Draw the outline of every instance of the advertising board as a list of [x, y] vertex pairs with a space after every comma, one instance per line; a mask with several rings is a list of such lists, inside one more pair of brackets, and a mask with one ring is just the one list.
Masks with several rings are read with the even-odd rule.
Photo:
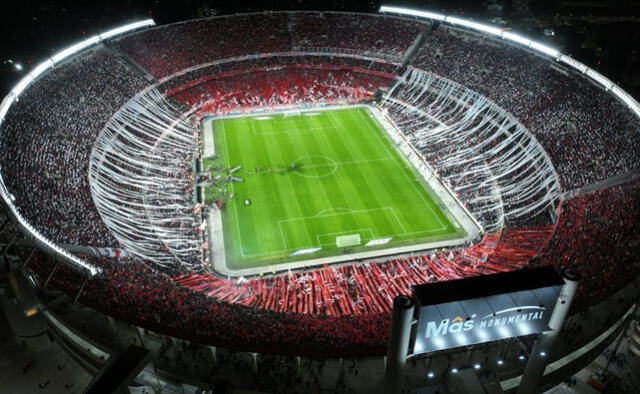
[[519, 271], [423, 285], [414, 287], [414, 296], [417, 306], [416, 311], [418, 320], [413, 335], [413, 353], [416, 354], [442, 350], [479, 343], [538, 333], [549, 330], [548, 323], [564, 282], [551, 266]]

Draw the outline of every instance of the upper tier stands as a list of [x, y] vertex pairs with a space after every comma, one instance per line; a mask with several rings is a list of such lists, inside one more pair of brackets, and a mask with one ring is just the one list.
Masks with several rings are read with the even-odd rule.
[[355, 69], [367, 70], [374, 74], [378, 72], [388, 74], [392, 77], [400, 72], [400, 64], [382, 62], [366, 58], [358, 58], [347, 56], [312, 54], [301, 55], [291, 54], [289, 56], [281, 55], [273, 55], [222, 62], [204, 66], [174, 77], [159, 85], [159, 89], [169, 96], [188, 87], [201, 83], [218, 75], [225, 75], [229, 73], [257, 68], [266, 69], [275, 69], [293, 65], [324, 66], [330, 66], [335, 68], [344, 67], [348, 69]]
[[287, 14], [251, 14], [209, 19], [201, 19], [150, 29], [117, 41], [113, 44], [131, 56], [138, 63], [146, 68], [150, 73], [159, 78], [167, 76], [186, 68], [220, 59], [252, 54], [288, 51], [291, 47], [289, 34], [287, 30]]
[[389, 57], [399, 61], [406, 50], [425, 27], [423, 23], [363, 14], [354, 14], [305, 12], [296, 14], [280, 13], [251, 14], [190, 21], [148, 30], [118, 40], [113, 44], [158, 78], [163, 78], [186, 68], [222, 59], [256, 54], [291, 51], [294, 47], [302, 51], [306, 48], [327, 48], [353, 50], [357, 52]]
[[425, 43], [412, 61], [413, 65], [457, 82], [486, 96], [511, 113], [532, 132], [548, 152], [557, 170], [562, 185], [568, 189], [595, 182], [640, 167], [640, 122], [625, 105], [617, 101], [609, 94], [578, 76], [566, 75], [551, 68], [549, 60], [532, 54], [521, 49], [476, 35], [442, 26], [427, 35]]
[[93, 203], [89, 187], [88, 171], [89, 159], [94, 141], [111, 116], [127, 101], [146, 85], [145, 81], [114, 54], [101, 48], [90, 54], [57, 67], [28, 88], [8, 112], [0, 133], [0, 163], [5, 184], [14, 195], [21, 212], [42, 233], [59, 243], [98, 246], [115, 246], [116, 242], [100, 218]]
[[297, 49], [312, 48], [328, 48], [351, 49], [364, 53], [373, 54], [377, 57], [384, 57], [400, 60], [410, 45], [422, 31], [426, 30], [427, 24], [414, 21], [391, 18], [383, 18], [377, 15], [357, 14], [359, 15], [328, 12], [318, 13], [303, 12], [290, 15], [290, 28], [293, 47]]

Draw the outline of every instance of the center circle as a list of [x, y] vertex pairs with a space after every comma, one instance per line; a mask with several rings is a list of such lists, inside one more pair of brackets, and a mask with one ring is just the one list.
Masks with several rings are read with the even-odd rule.
[[325, 156], [305, 156], [296, 160], [292, 163], [295, 168], [295, 174], [308, 178], [321, 178], [329, 176], [336, 172], [338, 168], [338, 163], [332, 158]]

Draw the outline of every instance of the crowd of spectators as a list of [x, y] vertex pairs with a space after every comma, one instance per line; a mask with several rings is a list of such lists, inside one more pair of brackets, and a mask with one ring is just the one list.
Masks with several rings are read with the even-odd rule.
[[190, 21], [143, 31], [115, 41], [114, 45], [158, 78], [163, 78], [187, 68], [221, 59], [278, 52], [305, 51], [311, 48], [323, 48], [327, 50], [347, 50], [391, 59], [401, 63], [403, 54], [426, 27], [425, 23], [371, 15], [324, 12], [287, 13], [277, 12], [237, 15]]
[[486, 231], [495, 231], [506, 224], [510, 226], [543, 212], [548, 212], [559, 189], [552, 164], [547, 159], [542, 148], [524, 127], [518, 126], [513, 118], [486, 98], [459, 85], [422, 71], [411, 70], [404, 76], [405, 82], [393, 86], [391, 94], [381, 102], [380, 106], [427, 163], [443, 184], [453, 191]]
[[96, 246], [113, 246], [118, 245], [98, 215], [90, 192], [88, 174], [89, 159], [95, 139], [115, 111], [146, 85], [143, 78], [107, 49], [100, 48], [55, 68], [29, 87], [11, 107], [0, 129], [0, 163], [4, 181], [8, 189], [14, 196], [21, 213], [39, 230], [55, 241], [64, 244]]
[[[428, 255], [404, 257], [381, 263], [370, 262], [348, 266], [331, 267], [271, 277], [255, 278], [245, 282], [198, 274], [180, 275], [176, 273], [168, 275], [144, 264], [102, 258], [91, 260], [105, 271], [85, 284], [80, 274], [62, 265], [58, 266], [48, 285], [49, 289], [61, 290], [73, 297], [81, 291], [79, 301], [124, 321], [130, 322], [160, 333], [231, 348], [288, 351], [291, 355], [300, 354], [365, 355], [382, 353], [387, 339], [391, 301], [397, 294], [408, 294], [412, 284], [454, 279], [485, 273], [501, 272], [522, 266], [544, 246], [552, 232], [552, 227], [513, 230], [486, 237], [481, 243], [461, 251], [442, 251]], [[38, 275], [42, 283], [50, 274], [51, 262], [45, 255], [37, 254], [28, 267]]]
[[[396, 295], [409, 293], [411, 285], [516, 269], [530, 262], [576, 268], [586, 276], [580, 291], [587, 300], [637, 274], [639, 185], [635, 182], [566, 200], [560, 209], [557, 227], [547, 226], [512, 228], [486, 235], [479, 244], [464, 249], [336, 267], [330, 267], [240, 282], [196, 273], [161, 271], [137, 262], [102, 259], [94, 260], [105, 272], [84, 286], [79, 274], [61, 265], [48, 285], [74, 295], [82, 288], [79, 300], [119, 318], [174, 336], [189, 336], [205, 343], [311, 354], [381, 354], [386, 343], [391, 302]], [[28, 221], [58, 243], [113, 247], [117, 243], [101, 220], [91, 199], [87, 169], [94, 140], [113, 114], [148, 83], [107, 48], [99, 48], [51, 71], [30, 87], [11, 108], [0, 132], [0, 161], [4, 181]], [[548, 150], [565, 188], [582, 186], [637, 167], [640, 149], [637, 120], [608, 94], [577, 77], [549, 69], [549, 61], [473, 36], [440, 28], [428, 34], [426, 44], [412, 64], [458, 82], [490, 98], [522, 121]], [[400, 56], [426, 26], [414, 21], [327, 13], [271, 13], [199, 20], [146, 31], [119, 40], [115, 45], [159, 78], [188, 67], [230, 57], [267, 52], [285, 52], [294, 47], [329, 47], [365, 50]], [[376, 88], [390, 84], [389, 68], [378, 63], [334, 57], [300, 59], [274, 57], [260, 62], [252, 59], [241, 65], [224, 64], [207, 67], [188, 77], [164, 85], [170, 98], [204, 113], [222, 113], [248, 108], [369, 99]], [[51, 260], [39, 254], [29, 266], [41, 279], [49, 275]]]
[[189, 67], [221, 59], [253, 54], [276, 52], [286, 52], [290, 50], [290, 37], [287, 28], [287, 14], [279, 13], [263, 13], [258, 16], [251, 14], [237, 15], [189, 21], [146, 30], [115, 41], [113, 45], [127, 54], [157, 78], [165, 77]]
[[363, 14], [349, 14], [329, 12], [305, 12], [291, 14], [290, 20], [292, 45], [295, 49], [314, 48], [329, 48], [352, 49], [357, 50], [365, 54], [372, 54], [376, 57], [383, 57], [395, 59], [401, 61], [404, 54], [419, 34], [426, 30], [428, 25], [421, 22], [402, 19]]
[[291, 54], [285, 55], [262, 56], [258, 58], [251, 57], [240, 60], [229, 61], [212, 64], [195, 69], [181, 75], [177, 75], [159, 85], [158, 89], [168, 96], [172, 95], [191, 86], [197, 85], [220, 76], [258, 68], [266, 70], [292, 66], [305, 66], [309, 68], [330, 66], [336, 68], [356, 69], [371, 74], [386, 75], [390, 79], [395, 78], [401, 68], [399, 64], [388, 62], [376, 61], [365, 58], [359, 58], [347, 56], [315, 54]]
[[193, 267], [202, 267], [202, 247], [203, 239], [201, 230], [202, 216], [194, 210], [195, 177], [193, 163], [197, 148], [197, 137], [199, 131], [190, 120], [181, 119], [182, 112], [169, 103], [156, 89], [150, 89], [138, 95], [121, 108], [112, 118], [110, 123], [94, 143], [89, 174], [91, 178], [91, 189], [96, 206], [116, 238], [129, 253], [143, 260], [166, 265], [184, 264]]
[[512, 114], [533, 133], [547, 151], [556, 167], [562, 186], [569, 189], [592, 183], [637, 168], [640, 164], [640, 122], [625, 105], [615, 100], [612, 95], [586, 81], [583, 77], [550, 68], [550, 60], [509, 45], [490, 40], [483, 36], [463, 32], [456, 29], [442, 26], [426, 35], [425, 43], [412, 60], [412, 65], [452, 80], [487, 97]]
[[440, 251], [424, 255], [399, 257], [382, 263], [367, 261], [352, 265], [318, 269], [266, 278], [256, 278], [240, 283], [206, 275], [191, 274], [177, 277], [177, 283], [216, 298], [258, 308], [286, 312], [308, 313], [335, 316], [363, 315], [389, 311], [393, 299], [399, 294], [410, 294], [412, 285], [437, 281], [457, 279], [480, 273], [494, 273], [521, 267], [543, 247], [551, 234], [551, 227], [537, 227], [512, 230], [485, 236], [482, 242], [462, 250]]
[[372, 99], [374, 91], [379, 87], [388, 86], [392, 81], [388, 76], [372, 74], [361, 70], [351, 70], [341, 67], [302, 65], [291, 65], [272, 68], [245, 69], [203, 79], [201, 83], [192, 82], [188, 88], [174, 91], [170, 97], [192, 108], [198, 108], [201, 116], [211, 114], [224, 114], [241, 110], [261, 108], [265, 109], [278, 107], [314, 105], [331, 103], [360, 102]]
[[605, 293], [616, 289], [640, 273], [640, 244], [638, 236], [640, 232], [640, 181], [633, 182], [593, 192], [564, 201], [559, 211], [559, 217], [555, 233], [540, 261], [576, 270], [583, 275], [579, 290], [582, 302], [596, 300]]

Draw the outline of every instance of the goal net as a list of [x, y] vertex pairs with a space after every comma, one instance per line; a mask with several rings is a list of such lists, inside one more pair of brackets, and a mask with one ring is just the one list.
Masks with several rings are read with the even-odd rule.
[[361, 241], [360, 234], [352, 234], [350, 235], [337, 236], [336, 239], [336, 246], [340, 248], [358, 245], [362, 242]]
[[283, 113], [284, 118], [291, 117], [301, 116], [300, 111], [296, 110], [293, 111], [288, 111]]

